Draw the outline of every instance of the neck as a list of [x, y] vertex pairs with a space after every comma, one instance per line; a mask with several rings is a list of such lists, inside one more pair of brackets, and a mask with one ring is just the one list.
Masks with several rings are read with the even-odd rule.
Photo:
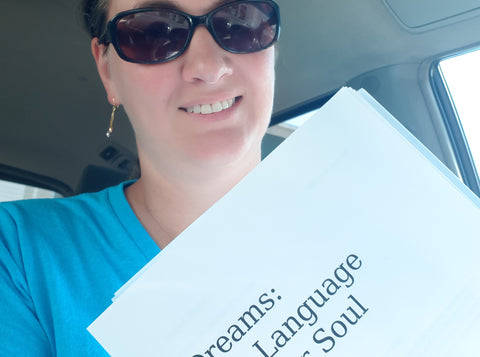
[[232, 188], [259, 162], [259, 158], [242, 166], [237, 165], [219, 170], [206, 170], [189, 175], [185, 175], [181, 177], [168, 177], [151, 167], [142, 163], [142, 176], [137, 182], [127, 188], [126, 196], [135, 213], [144, 227], [159, 247], [163, 249], [168, 244]]

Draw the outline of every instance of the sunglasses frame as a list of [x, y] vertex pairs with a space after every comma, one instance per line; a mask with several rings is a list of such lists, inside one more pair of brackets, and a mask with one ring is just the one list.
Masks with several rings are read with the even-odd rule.
[[[199, 26], [205, 26], [218, 45], [223, 49], [231, 53], [240, 54], [252, 53], [261, 51], [271, 46], [278, 40], [280, 33], [280, 17], [279, 6], [272, 0], [238, 0], [223, 4], [212, 10], [206, 14], [201, 16], [195, 16], [176, 9], [160, 7], [149, 7], [132, 9], [118, 13], [108, 22], [106, 32], [99, 38], [99, 43], [107, 45], [111, 43], [115, 49], [120, 58], [128, 62], [142, 64], [155, 64], [169, 62], [181, 56], [186, 50], [190, 43], [196, 28]], [[123, 52], [118, 41], [117, 30], [117, 25], [120, 20], [126, 16], [133, 14], [145, 12], [153, 12], [159, 10], [165, 10], [185, 17], [188, 21], [189, 33], [184, 45], [177, 54], [164, 60], [156, 61], [139, 61], [128, 57]], [[276, 28], [276, 32], [271, 42], [268, 46], [252, 51], [241, 51], [233, 50], [223, 45], [215, 33], [211, 19], [218, 12], [225, 8], [234, 5], [243, 3], [260, 3], [267, 4], [272, 7], [277, 21]]]

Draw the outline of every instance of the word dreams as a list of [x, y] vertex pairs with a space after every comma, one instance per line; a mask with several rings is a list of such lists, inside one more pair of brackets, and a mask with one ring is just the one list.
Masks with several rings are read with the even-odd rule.
[[[219, 337], [214, 344], [213, 344], [202, 354], [197, 354], [192, 357], [214, 357], [216, 352], [225, 353], [229, 352], [233, 347], [233, 343], [238, 342], [246, 335], [259, 320], [263, 318], [268, 311], [272, 310], [275, 305], [275, 298], [271, 297], [268, 293], [263, 293], [258, 299], [258, 304], [254, 304], [238, 318], [236, 323], [232, 324], [227, 330], [227, 334]], [[277, 296], [276, 299], [281, 301], [281, 296]], [[274, 294], [275, 290], [271, 288], [271, 293]]]

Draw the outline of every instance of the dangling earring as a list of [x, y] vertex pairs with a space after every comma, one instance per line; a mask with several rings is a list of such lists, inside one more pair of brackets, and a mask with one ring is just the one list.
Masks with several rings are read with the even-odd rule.
[[115, 100], [113, 100], [113, 104], [112, 109], [110, 121], [108, 130], [106, 134], [107, 138], [110, 138], [113, 131], [113, 125], [115, 116], [115, 112], [118, 107], [119, 106], [115, 104]]

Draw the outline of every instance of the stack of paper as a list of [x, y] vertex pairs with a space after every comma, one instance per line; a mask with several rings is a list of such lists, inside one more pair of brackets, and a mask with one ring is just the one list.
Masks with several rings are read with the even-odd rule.
[[473, 194], [389, 114], [365, 92], [343, 89], [311, 119], [291, 136], [238, 185], [155, 258], [122, 292], [110, 307], [88, 329], [112, 356], [243, 356], [272, 357], [343, 356], [473, 356], [480, 349], [480, 202]]

